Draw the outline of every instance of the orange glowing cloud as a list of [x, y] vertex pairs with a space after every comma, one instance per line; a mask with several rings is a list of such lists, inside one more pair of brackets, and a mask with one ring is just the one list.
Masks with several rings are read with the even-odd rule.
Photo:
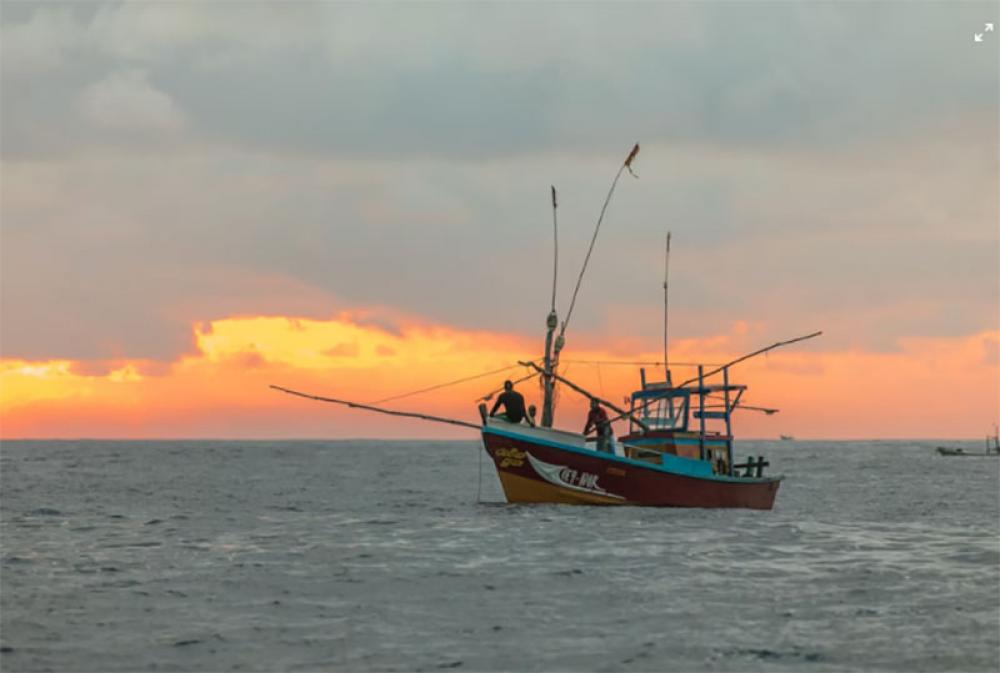
[[[182, 358], [154, 376], [147, 362], [125, 362], [101, 375], [71, 361], [31, 362], [5, 359], [0, 368], [0, 411], [3, 417], [0, 433], [5, 437], [168, 437], [215, 436], [236, 437], [285, 436], [406, 436], [426, 434], [409, 424], [386, 418], [361, 418], [355, 413], [284, 397], [267, 388], [271, 382], [366, 401], [473, 373], [502, 368], [530, 355], [530, 344], [514, 337], [408, 323], [392, 329], [369, 324], [350, 313], [326, 321], [269, 317], [251, 317], [220, 320], [193, 327], [196, 353]], [[438, 412], [475, 417], [474, 393], [468, 386], [450, 391], [452, 397], [436, 397], [419, 402]]]
[[[541, 341], [503, 334], [467, 331], [409, 320], [387, 328], [361, 314], [342, 314], [324, 321], [267, 316], [229, 318], [193, 326], [195, 352], [167, 365], [142, 361], [105, 363], [100, 368], [73, 361], [0, 360], [0, 437], [214, 437], [237, 438], [317, 437], [470, 437], [468, 431], [352, 410], [283, 395], [267, 388], [271, 384], [367, 403], [488, 371], [493, 374], [419, 395], [388, 402], [385, 406], [475, 421], [477, 400], [507, 378], [517, 379], [527, 372], [515, 362], [540, 356]], [[742, 411], [735, 426], [739, 437], [775, 437], [779, 432], [804, 437], [978, 437], [998, 417], [1000, 331], [963, 337], [903, 340], [896, 352], [823, 351], [821, 341], [774, 352], [739, 365], [732, 372], [733, 381], [750, 384], [746, 404], [782, 408], [774, 417]], [[626, 351], [624, 343], [608, 343], [602, 349], [583, 339], [564, 353], [563, 373], [584, 387], [616, 403], [638, 386], [638, 361], [658, 361], [659, 353]], [[727, 335], [671, 342], [674, 381], [695, 374], [686, 361], [725, 362], [771, 340], [760, 337], [764, 326], [735, 324]], [[573, 429], [582, 423], [586, 401], [565, 388], [560, 393], [557, 425]], [[541, 400], [535, 379], [519, 386], [531, 403]], [[650, 379], [663, 378], [660, 367], [647, 366]]]

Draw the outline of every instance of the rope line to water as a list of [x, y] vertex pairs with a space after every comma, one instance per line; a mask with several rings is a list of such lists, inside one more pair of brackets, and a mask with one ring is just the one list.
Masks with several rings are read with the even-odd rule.
[[477, 442], [475, 446], [479, 457], [478, 478], [477, 499], [477, 503], [481, 504], [482, 502], [481, 491], [482, 493], [482, 454], [485, 449], [484, 447], [480, 447]]

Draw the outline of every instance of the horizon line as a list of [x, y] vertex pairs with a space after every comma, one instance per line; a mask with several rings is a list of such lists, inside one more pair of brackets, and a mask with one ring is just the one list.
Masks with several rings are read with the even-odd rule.
[[[268, 437], [246, 438], [220, 437], [13, 437], [5, 438], [0, 436], [0, 442], [61, 442], [84, 441], [122, 442], [135, 441], [164, 442], [204, 441], [227, 442], [271, 442], [284, 441], [293, 442], [316, 441], [342, 442], [349, 441], [372, 441], [395, 442], [429, 441], [448, 442], [473, 441], [452, 437], [415, 437], [411, 438], [357, 437]], [[794, 437], [788, 441], [777, 437], [749, 437], [735, 440], [735, 443], [751, 441], [795, 442], [809, 442], [826, 441], [831, 442], [888, 441], [982, 441], [987, 435], [979, 437], [861, 437], [839, 438], [809, 437], [804, 438]]]

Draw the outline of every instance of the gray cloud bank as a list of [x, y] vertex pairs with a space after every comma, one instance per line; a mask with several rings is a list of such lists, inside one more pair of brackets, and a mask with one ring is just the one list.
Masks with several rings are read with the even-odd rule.
[[633, 140], [643, 141], [639, 181], [621, 185], [575, 320], [581, 329], [647, 333], [655, 345], [661, 236], [668, 224], [678, 236], [676, 322], [688, 334], [712, 333], [737, 319], [759, 320], [778, 330], [849, 325], [829, 343], [889, 349], [901, 335], [964, 334], [997, 325], [998, 40], [974, 45], [971, 33], [997, 9], [994, 3], [431, 4], [207, 3], [56, 4], [3, 3], [0, 147], [3, 162], [0, 344], [6, 357], [171, 357], [190, 347], [189, 322], [257, 311], [322, 316], [348, 305], [383, 305], [467, 327], [534, 331], [544, 314], [549, 268], [547, 186], [554, 181], [564, 194], [563, 293], [567, 294], [609, 179]]
[[94, 6], [4, 3], [4, 156], [29, 157], [105, 145], [111, 130], [174, 131], [190, 116], [189, 142], [222, 142], [271, 150], [371, 157], [478, 157], [556, 149], [569, 151], [617, 149], [622, 130], [646, 140], [834, 145], [920, 129], [928, 122], [996, 104], [995, 44], [974, 45], [968, 37], [996, 7], [988, 3], [886, 3], [527, 4], [139, 3]]

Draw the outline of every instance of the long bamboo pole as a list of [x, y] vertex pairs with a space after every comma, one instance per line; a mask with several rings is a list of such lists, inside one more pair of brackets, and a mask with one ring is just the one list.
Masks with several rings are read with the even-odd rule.
[[551, 191], [553, 214], [554, 240], [554, 254], [552, 300], [550, 311], [546, 320], [546, 331], [544, 361], [544, 369], [542, 381], [543, 387], [543, 401], [541, 427], [551, 427], [554, 420], [554, 382], [551, 375], [554, 369], [553, 354], [553, 341], [554, 333], [558, 325], [558, 318], [555, 306], [556, 298], [558, 259], [557, 194], [555, 187], [551, 185]]
[[[740, 357], [716, 368], [705, 374], [703, 378], [707, 378], [733, 365], [782, 346], [788, 345], [817, 337], [823, 334], [821, 330], [807, 335], [775, 343], [771, 345]], [[700, 377], [693, 377], [675, 387], [682, 387], [697, 380]]]
[[[740, 357], [725, 364], [701, 376], [690, 379], [668, 389], [661, 395], [654, 396], [648, 399], [641, 405], [637, 408], [640, 410], [661, 399], [670, 395], [672, 391], [684, 387], [689, 384], [699, 380], [700, 377], [703, 380], [733, 365], [774, 349], [783, 346], [814, 338], [821, 335], [823, 331], [818, 331], [807, 335], [775, 343], [771, 345]], [[610, 419], [612, 421], [622, 418], [631, 414], [620, 413], [618, 417]]]
[[365, 404], [309, 394], [274, 385], [268, 387], [284, 393], [309, 399], [342, 405], [352, 408], [356, 408], [389, 415], [415, 418], [423, 420], [467, 427], [480, 430], [482, 426], [464, 421], [411, 412], [407, 412], [385, 409]]

